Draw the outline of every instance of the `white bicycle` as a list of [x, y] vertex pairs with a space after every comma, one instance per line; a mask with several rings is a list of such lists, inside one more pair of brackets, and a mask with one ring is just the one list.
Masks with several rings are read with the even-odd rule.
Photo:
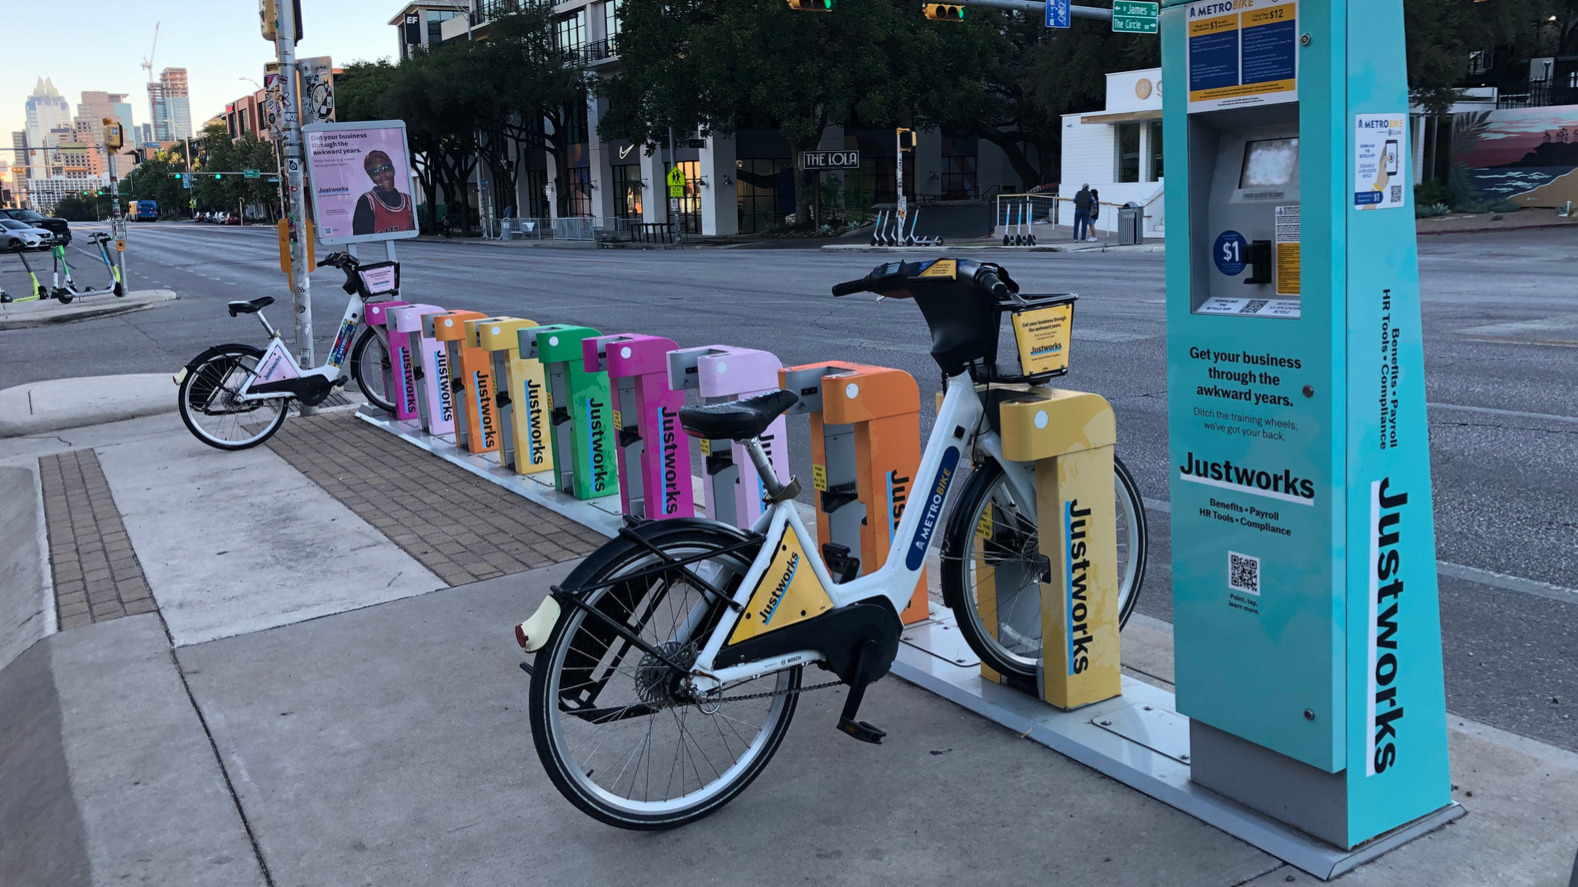
[[[903, 510], [886, 563], [857, 579], [858, 564], [833, 576], [793, 503], [801, 485], [777, 479], [758, 437], [798, 396], [783, 389], [733, 403], [684, 407], [679, 418], [686, 432], [701, 439], [742, 441], [763, 479], [769, 508], [749, 532], [703, 519], [633, 522], [577, 567], [515, 634], [520, 647], [537, 655], [530, 665], [529, 719], [538, 756], [559, 792], [585, 813], [618, 827], [646, 830], [678, 826], [708, 815], [736, 796], [763, 770], [785, 736], [800, 691], [845, 684], [850, 688], [837, 728], [856, 739], [878, 743], [884, 732], [856, 718], [866, 687], [889, 671], [901, 641], [900, 613], [913, 592], [935, 538], [941, 532], [941, 588], [962, 632], [985, 663], [1004, 674], [1033, 678], [1041, 655], [1040, 583], [1051, 569], [1038, 542], [1032, 470], [1004, 458], [992, 414], [1001, 399], [982, 396], [977, 384], [1010, 380], [996, 366], [1002, 313], [1030, 307], [1002, 267], [965, 260], [881, 265], [866, 278], [834, 287], [834, 296], [863, 291], [916, 300], [932, 332], [932, 354], [945, 374], [945, 395], [919, 467], [925, 493]], [[1145, 517], [1138, 490], [1119, 462], [1117, 496], [1121, 620], [1126, 621], [1137, 599], [1146, 560]], [[811, 688], [801, 684], [807, 664], [829, 670], [837, 679]], [[950, 489], [974, 465], [955, 508], [945, 509]]]
[[283, 425], [291, 400], [316, 407], [353, 377], [370, 402], [389, 412], [394, 408], [388, 394], [390, 363], [386, 330], [369, 326], [357, 337], [366, 301], [398, 293], [399, 265], [391, 261], [364, 265], [347, 253], [333, 253], [317, 264], [341, 269], [347, 276], [342, 288], [351, 296], [324, 364], [303, 371], [281, 337], [260, 312], [275, 301], [272, 297], [228, 302], [229, 315], [255, 314], [270, 338], [267, 349], [236, 343], [214, 346], [198, 355], [172, 377], [179, 387], [178, 406], [184, 424], [201, 442], [222, 450], [243, 450], [266, 442]]

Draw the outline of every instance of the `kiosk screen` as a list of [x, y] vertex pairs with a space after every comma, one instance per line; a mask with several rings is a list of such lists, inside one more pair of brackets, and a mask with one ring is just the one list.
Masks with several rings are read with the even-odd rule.
[[1246, 147], [1239, 186], [1242, 189], [1286, 186], [1291, 182], [1298, 165], [1299, 140], [1294, 138], [1250, 141]]

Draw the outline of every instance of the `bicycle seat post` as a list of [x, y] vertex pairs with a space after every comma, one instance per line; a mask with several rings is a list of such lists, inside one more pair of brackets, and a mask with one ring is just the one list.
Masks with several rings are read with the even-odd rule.
[[264, 328], [269, 338], [272, 339], [278, 337], [278, 333], [266, 319], [260, 309], [255, 315]]
[[747, 451], [768, 495], [768, 499], [775, 502], [781, 500], [786, 487], [784, 481], [779, 478], [770, 458], [764, 448], [760, 438], [751, 438], [741, 442]]

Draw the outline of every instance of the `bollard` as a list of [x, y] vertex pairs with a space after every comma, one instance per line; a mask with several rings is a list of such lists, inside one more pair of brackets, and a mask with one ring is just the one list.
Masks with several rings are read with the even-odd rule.
[[614, 398], [613, 422], [617, 432], [618, 465], [622, 510], [628, 516], [655, 520], [695, 516], [690, 464], [690, 439], [679, 426], [678, 412], [685, 402], [683, 391], [669, 388], [666, 355], [678, 346], [670, 339], [634, 334], [615, 334], [586, 339], [583, 343], [583, 360], [588, 371], [604, 370], [608, 373]]
[[[494, 389], [490, 355], [467, 344], [465, 323], [485, 318], [481, 313], [470, 311], [452, 311], [435, 317], [436, 339], [446, 344], [451, 374], [452, 402], [456, 412], [455, 428], [456, 446], [475, 454], [496, 451], [499, 445], [495, 412]], [[479, 385], [484, 396], [478, 397]]]
[[[702, 403], [726, 402], [776, 389], [781, 362], [771, 353], [754, 349], [715, 345], [671, 351], [667, 357], [670, 388], [678, 390], [697, 390]], [[705, 507], [710, 518], [748, 530], [762, 514], [765, 492], [760, 478], [743, 445], [726, 440], [712, 441], [700, 441], [704, 461], [703, 480]], [[789, 477], [784, 417], [778, 417], [760, 438], [780, 481]]]
[[[1040, 552], [1050, 561], [1049, 581], [1041, 582], [1042, 660], [1039, 676], [1041, 698], [1062, 709], [1073, 709], [1118, 696], [1121, 692], [1114, 472], [1115, 419], [1110, 406], [1099, 395], [1047, 388], [1034, 388], [1001, 404], [1001, 434], [1004, 456], [1014, 462], [1034, 463]], [[983, 582], [976, 592], [978, 597], [991, 594], [991, 583]], [[981, 605], [982, 613], [996, 609]]]
[[[780, 369], [780, 385], [798, 394], [801, 401], [788, 412], [810, 414], [813, 481], [816, 489], [818, 539], [832, 576], [872, 573], [885, 563], [920, 461], [919, 398], [916, 380], [901, 370], [837, 361]], [[923, 571], [909, 604], [900, 617], [907, 624], [929, 618], [926, 577]]]
[[585, 501], [619, 492], [615, 448], [615, 431], [608, 373], [585, 369], [582, 341], [602, 335], [589, 327], [565, 325], [547, 325], [522, 330], [518, 333], [522, 353], [543, 363], [548, 383], [552, 455], [556, 488]]
[[453, 374], [447, 342], [437, 339], [437, 320], [449, 312], [440, 310], [436, 313], [420, 315], [422, 337], [420, 341], [420, 359], [423, 375], [420, 393], [424, 425], [429, 433], [435, 435], [455, 435], [457, 426], [454, 401]]
[[531, 474], [553, 469], [544, 369], [539, 361], [521, 354], [521, 330], [531, 330], [539, 327], [535, 321], [506, 317], [497, 317], [467, 323], [468, 335], [475, 335], [477, 347], [492, 354], [493, 373], [498, 386], [498, 412], [501, 434], [501, 464], [521, 474]]
[[391, 364], [389, 396], [395, 407], [395, 418], [404, 421], [418, 420], [421, 416], [418, 380], [420, 357], [421, 318], [424, 313], [442, 313], [445, 309], [423, 304], [408, 304], [397, 307], [375, 306], [385, 308], [381, 313], [388, 335]]
[[[384, 328], [388, 333], [388, 321], [393, 310], [407, 306], [409, 303], [397, 299], [365, 303], [364, 321], [371, 327]], [[397, 356], [393, 342], [388, 342], [389, 367], [383, 379], [386, 396], [392, 401], [401, 373], [401, 368], [398, 364]]]

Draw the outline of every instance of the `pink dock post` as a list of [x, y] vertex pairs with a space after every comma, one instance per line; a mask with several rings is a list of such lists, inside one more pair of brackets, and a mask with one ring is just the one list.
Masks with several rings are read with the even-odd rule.
[[[384, 300], [365, 304], [365, 321], [369, 326], [383, 328], [388, 332], [393, 330], [388, 324], [391, 317], [390, 313], [395, 309], [408, 306], [407, 302], [396, 300]], [[389, 346], [390, 373], [384, 380], [385, 385], [384, 394], [391, 402], [399, 385], [399, 380], [403, 374], [402, 360], [406, 362], [404, 354], [397, 355], [392, 341]]]
[[[668, 356], [669, 385], [676, 390], [696, 390], [702, 403], [726, 402], [777, 389], [781, 362], [775, 355], [761, 350], [715, 345], [671, 351]], [[703, 441], [704, 462], [703, 479], [707, 516], [748, 530], [762, 514], [765, 490], [758, 473], [743, 445], [727, 441]], [[760, 438], [775, 471], [783, 481], [789, 476], [784, 416], [779, 416]]]
[[[420, 421], [431, 430], [430, 405], [438, 402], [423, 390], [434, 370], [427, 367], [424, 358], [437, 341], [423, 341], [423, 316], [442, 313], [448, 309], [424, 304], [413, 304], [387, 310], [386, 326], [389, 332], [392, 372], [395, 383], [391, 393], [396, 410], [396, 418], [405, 421]], [[396, 352], [402, 356], [398, 361], [394, 357]]]
[[679, 426], [678, 411], [685, 403], [685, 393], [669, 388], [666, 354], [677, 346], [671, 339], [643, 335], [623, 334], [590, 338], [583, 342], [584, 365], [589, 372], [605, 368], [615, 389], [615, 424], [618, 429], [618, 465], [623, 510], [627, 515], [649, 519], [661, 519], [694, 516], [689, 439]]

